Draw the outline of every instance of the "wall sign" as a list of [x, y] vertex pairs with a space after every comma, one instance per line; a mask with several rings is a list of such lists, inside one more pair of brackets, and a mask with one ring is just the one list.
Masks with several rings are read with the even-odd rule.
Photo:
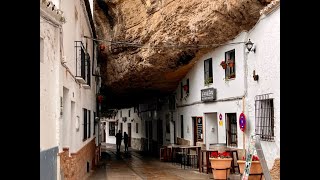
[[222, 115], [220, 112], [219, 117], [219, 126], [223, 126]]
[[216, 89], [212, 88], [208, 88], [206, 89], [202, 89], [201, 92], [201, 101], [212, 101], [216, 99]]
[[241, 131], [244, 131], [246, 127], [246, 119], [244, 113], [241, 113], [239, 117], [239, 124]]

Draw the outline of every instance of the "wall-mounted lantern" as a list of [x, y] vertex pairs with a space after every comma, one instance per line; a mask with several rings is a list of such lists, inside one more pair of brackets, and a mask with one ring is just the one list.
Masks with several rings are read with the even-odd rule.
[[245, 43], [246, 47], [248, 51], [248, 53], [251, 51], [253, 51], [255, 54], [256, 48], [254, 45], [254, 42], [253, 44], [249, 38], [248, 42]]
[[256, 74], [254, 69], [253, 73], [253, 77], [254, 81], [258, 81], [259, 79], [259, 75]]

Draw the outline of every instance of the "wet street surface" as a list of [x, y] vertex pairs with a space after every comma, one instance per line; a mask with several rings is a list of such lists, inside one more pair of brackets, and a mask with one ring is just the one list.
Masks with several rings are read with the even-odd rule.
[[[157, 158], [150, 156], [143, 152], [130, 149], [128, 153], [124, 153], [123, 146], [119, 154], [116, 153], [115, 145], [107, 145], [102, 151], [102, 160], [100, 163], [100, 167], [95, 170], [89, 179], [92, 180], [131, 180], [147, 180], [151, 179], [168, 180], [180, 180], [187, 179], [191, 180], [202, 179], [204, 180], [209, 179], [213, 179], [212, 174], [200, 173], [198, 168], [190, 168], [186, 166], [186, 169], [179, 164], [174, 164], [170, 162], [162, 162]], [[240, 179], [239, 177], [235, 179]]]

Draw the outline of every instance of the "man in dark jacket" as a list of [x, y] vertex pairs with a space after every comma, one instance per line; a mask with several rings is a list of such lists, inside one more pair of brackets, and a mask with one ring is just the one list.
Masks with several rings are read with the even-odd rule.
[[120, 150], [122, 138], [122, 135], [120, 129], [119, 131], [116, 135], [116, 143], [117, 151], [119, 154]]
[[128, 135], [125, 131], [124, 134], [124, 142], [125, 148], [125, 152], [128, 152]]

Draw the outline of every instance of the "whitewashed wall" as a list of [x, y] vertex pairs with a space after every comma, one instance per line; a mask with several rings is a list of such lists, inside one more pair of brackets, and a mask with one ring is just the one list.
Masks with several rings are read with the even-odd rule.
[[[109, 136], [109, 123], [107, 122], [114, 122], [117, 120], [119, 120], [118, 126], [116, 126], [116, 134], [120, 128], [120, 123], [124, 124], [123, 125], [123, 129], [122, 136], [124, 132], [128, 133], [128, 123], [131, 123], [131, 138], [140, 138], [145, 137], [144, 132], [144, 123], [143, 125], [141, 119], [136, 112], [135, 114], [134, 112], [134, 108], [125, 108], [123, 109], [119, 109], [117, 114], [115, 118], [111, 119], [106, 119], [106, 143], [116, 144], [116, 138], [113, 136]], [[127, 117], [127, 121], [125, 122], [122, 121], [122, 117], [126, 117]], [[136, 123], [138, 123], [138, 133], [136, 133]], [[120, 111], [122, 111], [122, 116], [121, 118], [120, 115]], [[130, 118], [128, 115], [129, 109], [130, 111]], [[133, 122], [130, 121], [133, 119]], [[122, 144], [123, 146], [123, 141]]]
[[[177, 118], [180, 119], [180, 115], [183, 115], [184, 119], [184, 139], [190, 140], [193, 145], [192, 117], [199, 116], [203, 116], [204, 135], [204, 141], [208, 150], [210, 142], [211, 137], [205, 137], [212, 135], [205, 130], [212, 127], [212, 122], [215, 117], [217, 120], [220, 113], [223, 115], [223, 126], [218, 126], [218, 143], [226, 143], [225, 120], [225, 113], [236, 113], [237, 119], [242, 111], [242, 102], [241, 98], [245, 93], [245, 75], [244, 68], [245, 64], [244, 60], [246, 55], [243, 42], [239, 44], [222, 46], [204, 55], [195, 65], [182, 80], [183, 84], [187, 84], [185, 80], [189, 78], [189, 96], [185, 99], [180, 100], [180, 82], [176, 91], [177, 97], [177, 102], [178, 106], [185, 105], [189, 106], [178, 107], [177, 112]], [[204, 85], [204, 60], [208, 59], [212, 57], [213, 78], [213, 82], [209, 87], [217, 88], [217, 102], [207, 103], [201, 103], [201, 89], [209, 88]], [[225, 59], [225, 52], [234, 49], [235, 49], [235, 56], [236, 78], [231, 80], [225, 80], [225, 70], [220, 66], [220, 62]], [[242, 42], [246, 41], [247, 32], [242, 32], [229, 43]], [[238, 138], [238, 148], [243, 148], [243, 134], [237, 122], [238, 130], [237, 128]], [[205, 118], [205, 113], [216, 113], [215, 116], [208, 119]], [[239, 98], [232, 101], [218, 101], [229, 98]], [[177, 127], [180, 127], [180, 121], [177, 121]], [[185, 92], [183, 91], [183, 97], [185, 97]], [[179, 137], [180, 133], [176, 135]], [[205, 126], [209, 125], [209, 127]]]
[[58, 134], [56, 125], [59, 119], [60, 115], [60, 107], [59, 84], [59, 68], [60, 62], [59, 43], [59, 29], [50, 24], [40, 17], [40, 40], [42, 37], [42, 41], [43, 45], [42, 47], [43, 55], [42, 53], [43, 60], [40, 64], [40, 148], [43, 150], [54, 147], [58, 146]]
[[[67, 107], [64, 107], [64, 114], [66, 114], [66, 118], [61, 120], [60, 127], [62, 128], [62, 132], [59, 137], [63, 138], [60, 146], [69, 146], [70, 152], [76, 152], [79, 150], [93, 138], [94, 119], [93, 115], [96, 110], [95, 98], [96, 88], [95, 78], [91, 76], [91, 89], [85, 89], [75, 81], [71, 75], [65, 70], [67, 69], [60, 64], [60, 80], [60, 96], [63, 97], [63, 89], [65, 89], [65, 95], [67, 95]], [[83, 0], [79, 1], [75, 0], [72, 1], [62, 1], [60, 5], [66, 17], [66, 22], [63, 26], [63, 51], [66, 58], [66, 65], [75, 77], [76, 74], [75, 46], [74, 41], [82, 41], [85, 47], [87, 45], [87, 51], [90, 55], [91, 63], [91, 67], [93, 66], [92, 62], [93, 58], [93, 41], [82, 37], [85, 36], [93, 37], [90, 25], [87, 16]], [[83, 142], [83, 107], [91, 111], [91, 134], [90, 138]], [[71, 114], [71, 101], [73, 101], [75, 106], [74, 114]], [[76, 130], [76, 122], [77, 116], [79, 119], [79, 131]]]
[[[248, 101], [247, 99], [248, 107], [248, 118], [250, 133], [254, 131], [255, 127], [255, 103], [254, 99], [256, 95], [271, 93], [270, 97], [273, 98], [274, 103], [275, 129], [275, 141], [271, 142], [261, 141], [262, 147], [268, 164], [268, 168], [271, 169], [275, 158], [280, 158], [280, 6], [278, 9], [266, 16], [262, 16], [256, 25], [249, 33], [249, 37], [256, 46], [256, 53], [250, 52], [248, 55]], [[252, 77], [254, 69], [259, 76], [259, 81], [254, 81]]]

